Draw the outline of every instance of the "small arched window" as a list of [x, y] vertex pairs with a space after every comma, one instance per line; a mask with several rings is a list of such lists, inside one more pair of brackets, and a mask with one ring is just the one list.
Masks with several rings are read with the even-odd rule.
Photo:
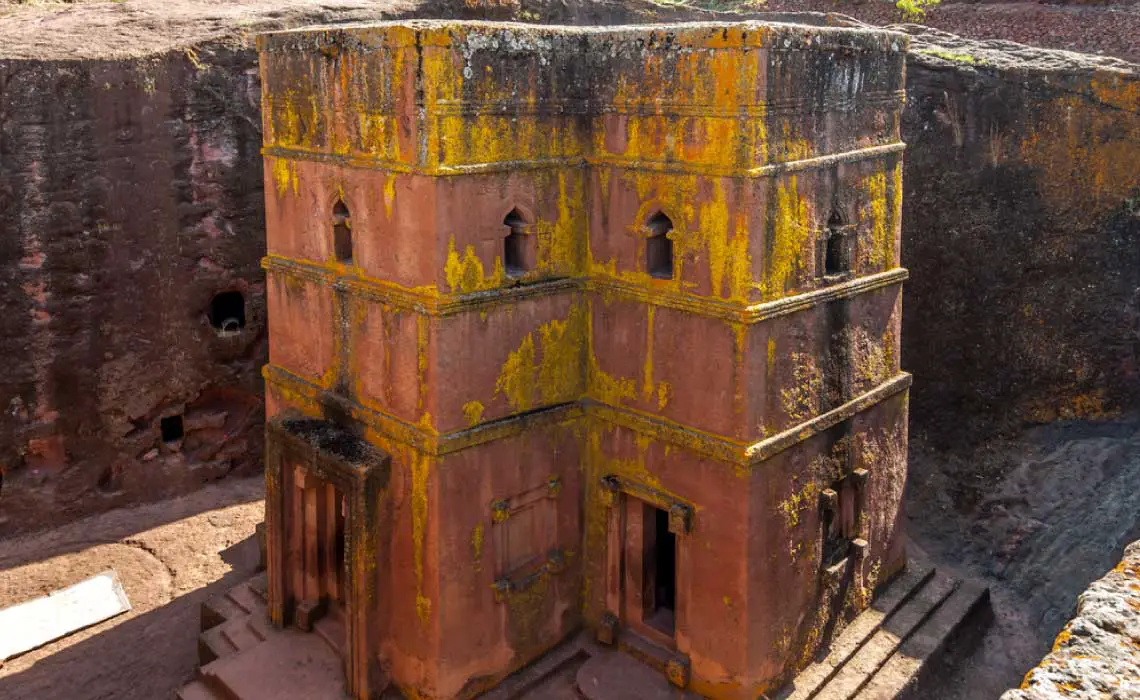
[[334, 255], [339, 262], [346, 264], [353, 264], [353, 246], [351, 226], [351, 217], [348, 207], [342, 200], [338, 200], [333, 209], [333, 235]]
[[673, 229], [673, 223], [664, 213], [658, 212], [649, 219], [646, 224], [649, 233], [646, 243], [646, 267], [649, 274], [653, 277], [663, 279], [672, 279], [674, 274], [673, 255], [673, 241], [667, 236]]
[[845, 274], [851, 270], [851, 258], [850, 243], [841, 217], [838, 211], [833, 211], [828, 221], [827, 228], [827, 239], [825, 244], [824, 265], [824, 275], [829, 276], [836, 276]]
[[533, 264], [530, 253], [530, 238], [527, 232], [527, 222], [517, 208], [508, 213], [502, 222], [508, 229], [508, 233], [504, 240], [503, 247], [503, 260], [506, 271], [509, 276], [521, 276], [530, 270]]

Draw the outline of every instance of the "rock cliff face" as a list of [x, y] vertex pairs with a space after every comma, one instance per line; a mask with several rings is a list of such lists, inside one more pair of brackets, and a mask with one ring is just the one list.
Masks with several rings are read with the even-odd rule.
[[1101, 418], [1137, 399], [1140, 340], [1140, 161], [1140, 77], [1133, 64], [1029, 48], [1003, 42], [971, 42], [931, 30], [918, 30], [908, 63], [908, 108], [904, 115], [904, 139], [908, 144], [904, 177], [903, 263], [911, 270], [904, 315], [903, 366], [914, 374], [912, 429], [938, 448], [976, 444], [976, 439], [1002, 429], [1072, 418]]
[[65, 62], [0, 61], [0, 308], [0, 358], [0, 465], [4, 478], [0, 501], [0, 532], [24, 529], [106, 507], [181, 492], [231, 472], [256, 470], [261, 440], [261, 389], [258, 372], [266, 353], [264, 287], [258, 264], [264, 248], [257, 76], [250, 53], [220, 49], [206, 53], [177, 52], [146, 60]]
[[1140, 696], [1140, 541], [1126, 548], [1122, 562], [1108, 574], [1092, 584], [1080, 598], [1076, 615], [1058, 636], [1053, 649], [1038, 666], [1027, 674], [1021, 688], [1004, 693], [1001, 700], [1090, 700], [1102, 698], [1130, 698]]

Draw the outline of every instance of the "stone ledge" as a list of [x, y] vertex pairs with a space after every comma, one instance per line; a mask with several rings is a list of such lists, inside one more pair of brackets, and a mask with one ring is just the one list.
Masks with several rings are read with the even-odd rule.
[[1007, 691], [1000, 700], [1048, 700], [1140, 697], [1140, 540], [1128, 546], [1119, 565], [1091, 586], [1079, 598], [1076, 615], [1057, 637], [1053, 649], [1036, 668], [1029, 671], [1019, 689]]

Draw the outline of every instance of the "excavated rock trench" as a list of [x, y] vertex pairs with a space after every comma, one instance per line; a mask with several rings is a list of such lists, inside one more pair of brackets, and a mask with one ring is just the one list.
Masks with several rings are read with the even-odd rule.
[[[260, 29], [319, 22], [375, 19], [395, 13], [512, 15], [547, 21], [599, 22], [693, 15], [685, 10], [656, 11], [643, 3], [500, 3], [490, 12], [483, 3], [343, 2], [337, 4], [233, 2], [218, 6], [132, 1], [0, 10], [0, 268], [0, 353], [8, 364], [0, 390], [0, 607], [41, 594], [114, 566], [136, 610], [0, 667], [0, 697], [166, 698], [194, 672], [198, 602], [252, 570], [257, 548], [246, 539], [261, 516], [260, 480], [229, 479], [162, 504], [122, 508], [15, 540], [9, 535], [120, 506], [186, 493], [228, 474], [256, 471], [260, 449], [259, 368], [265, 356], [262, 276], [256, 265], [263, 249], [256, 69], [247, 36]], [[1140, 537], [1140, 416], [1126, 412], [1137, 400], [1140, 336], [1140, 120], [1135, 67], [1123, 62], [966, 40], [912, 27], [916, 33], [908, 73], [903, 261], [910, 270], [904, 324], [904, 368], [914, 372], [908, 522], [913, 541], [942, 567], [991, 583], [997, 619], [979, 646], [943, 670], [937, 698], [995, 698], [1037, 664], [1075, 609], [1078, 594], [1118, 562], [1125, 544]], [[244, 294], [246, 321], [235, 336], [213, 328], [211, 299], [228, 290]]]

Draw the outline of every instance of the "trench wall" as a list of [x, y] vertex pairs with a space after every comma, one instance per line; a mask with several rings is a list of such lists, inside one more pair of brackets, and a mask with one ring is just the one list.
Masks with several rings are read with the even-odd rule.
[[1128, 64], [1042, 50], [969, 42], [934, 31], [915, 37], [909, 61], [903, 137], [906, 142], [902, 258], [911, 273], [904, 295], [903, 367], [916, 376], [912, 394], [912, 434], [938, 448], [972, 444], [998, 431], [1063, 419], [1103, 419], [1135, 403], [1140, 383], [1140, 168], [1140, 76]]
[[[0, 399], [0, 533], [28, 529], [115, 506], [179, 493], [234, 472], [255, 473], [261, 463], [262, 389], [258, 373], [266, 355], [264, 281], [258, 264], [264, 248], [257, 76], [251, 52], [220, 49], [170, 53], [149, 60], [62, 62], [0, 61]], [[233, 333], [217, 333], [209, 319], [213, 297], [227, 291], [242, 295], [245, 327]]]

